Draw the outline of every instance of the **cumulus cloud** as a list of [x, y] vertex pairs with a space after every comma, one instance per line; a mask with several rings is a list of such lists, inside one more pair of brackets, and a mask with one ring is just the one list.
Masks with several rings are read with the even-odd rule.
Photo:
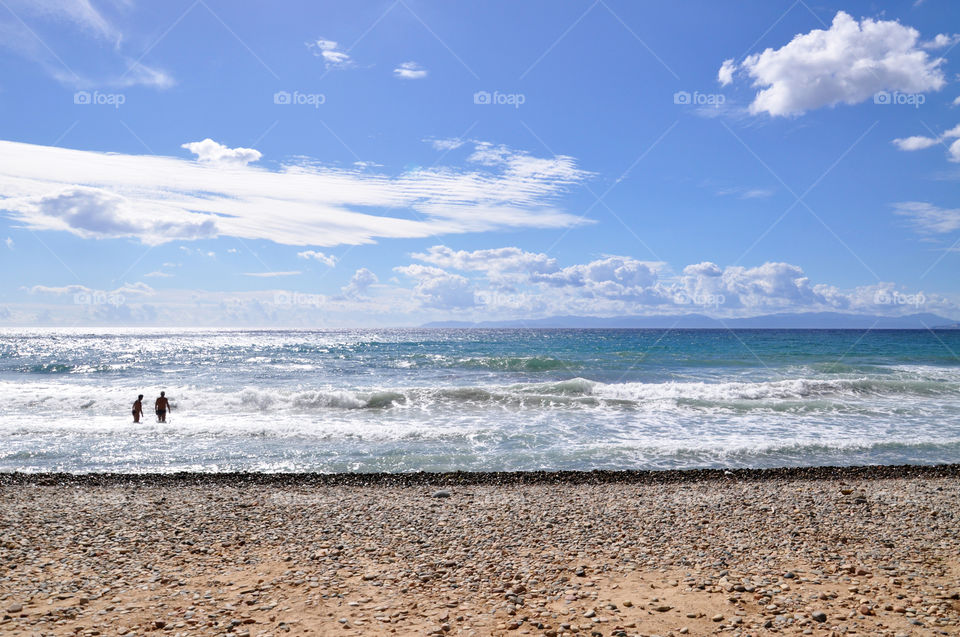
[[347, 285], [341, 288], [341, 292], [346, 298], [357, 299], [365, 297], [366, 293], [370, 286], [378, 283], [379, 279], [374, 273], [365, 268], [359, 268], [353, 275]]
[[894, 139], [892, 143], [897, 146], [900, 150], [907, 151], [912, 151], [921, 150], [936, 145], [941, 142], [937, 139], [923, 136], [911, 136], [906, 138], [900, 138]]
[[52, 286], [38, 285], [22, 288], [31, 295], [74, 296], [74, 301], [79, 304], [89, 305], [104, 304], [123, 304], [128, 297], [151, 297], [155, 295], [155, 290], [150, 286], [142, 282], [126, 283], [112, 290], [98, 289], [79, 284], [74, 284], [63, 286]]
[[580, 288], [586, 295], [625, 300], [638, 300], [649, 299], [654, 292], [651, 289], [657, 281], [662, 264], [657, 262], [646, 262], [623, 256], [610, 256], [584, 264], [569, 266], [550, 273], [533, 273], [529, 279], [535, 283], [542, 283], [550, 286]]
[[[418, 282], [412, 293], [424, 308], [457, 310], [481, 304], [488, 313], [524, 317], [565, 314], [600, 316], [632, 314], [676, 314], [699, 312], [722, 316], [744, 316], [783, 311], [858, 311], [893, 315], [909, 310], [901, 304], [879, 303], [874, 298], [898, 288], [891, 282], [843, 291], [829, 284], [812, 282], [800, 266], [782, 262], [768, 262], [754, 267], [722, 266], [712, 262], [689, 264], [676, 275], [666, 263], [641, 261], [629, 256], [613, 255], [561, 268], [552, 258], [511, 247], [459, 252], [443, 245], [410, 256], [433, 265], [414, 264], [394, 269]], [[926, 295], [926, 309], [956, 313], [956, 305], [936, 295]], [[504, 276], [509, 276], [509, 286], [502, 286]], [[960, 211], [956, 211], [956, 223], [960, 225]], [[454, 273], [447, 270], [457, 270], [469, 276]]]
[[411, 61], [400, 64], [393, 72], [395, 77], [402, 79], [422, 79], [428, 76], [428, 71], [416, 62]]
[[894, 139], [893, 142], [900, 150], [907, 151], [913, 151], [925, 149], [939, 144], [943, 144], [947, 146], [947, 159], [952, 162], [960, 162], [960, 124], [949, 130], [948, 130], [938, 137], [916, 136]]
[[731, 58], [731, 59], [724, 60], [718, 72], [718, 82], [723, 86], [727, 86], [733, 82], [733, 76], [736, 69], [736, 65], [735, 60]]
[[214, 237], [218, 233], [214, 217], [181, 211], [161, 209], [156, 206], [140, 207], [124, 197], [101, 189], [82, 187], [68, 187], [50, 194], [0, 201], [0, 206], [12, 211], [14, 218], [23, 221], [30, 229], [67, 231], [85, 238], [109, 238], [134, 237], [149, 245], [157, 245], [168, 241], [180, 239], [189, 240]]
[[[809, 110], [841, 103], [854, 104], [867, 100], [879, 91], [896, 91], [917, 93], [941, 89], [946, 81], [941, 67], [945, 59], [931, 57], [922, 47], [919, 31], [895, 21], [864, 19], [858, 21], [841, 10], [836, 14], [829, 29], [817, 29], [794, 37], [789, 43], [778, 49], [768, 48], [761, 53], [750, 55], [737, 66], [730, 60], [724, 62], [718, 74], [720, 84], [729, 84], [733, 79], [734, 71], [742, 71], [759, 90], [750, 106], [751, 114], [766, 113], [772, 116], [797, 115]], [[939, 36], [933, 41], [942, 41]]]
[[14, 242], [12, 238], [11, 237], [7, 237], [5, 241], [5, 244], [7, 248], [12, 250], [14, 247]]
[[272, 278], [294, 276], [302, 274], [302, 271], [297, 270], [293, 271], [278, 271], [256, 272], [243, 273], [244, 276], [263, 278]]
[[557, 209], [555, 202], [561, 194], [590, 175], [577, 167], [574, 158], [563, 156], [543, 158], [500, 146], [474, 143], [479, 156], [464, 166], [419, 169], [394, 176], [370, 171], [351, 170], [294, 162], [273, 171], [244, 163], [251, 155], [242, 156], [227, 169], [218, 163], [165, 157], [93, 152], [0, 141], [0, 209], [33, 230], [62, 230], [84, 237], [135, 237], [151, 245], [174, 239], [194, 239], [222, 236], [269, 240], [291, 246], [322, 246], [369, 244], [380, 238], [419, 238], [448, 234], [520, 228], [561, 228], [591, 222]]
[[261, 153], [255, 149], [238, 147], [239, 148], [230, 148], [216, 142], [209, 137], [201, 141], [185, 143], [180, 146], [196, 155], [198, 161], [211, 164], [225, 166], [244, 166], [261, 158]]
[[507, 247], [469, 251], [456, 251], [444, 245], [437, 245], [430, 248], [424, 253], [412, 253], [411, 258], [446, 268], [469, 271], [480, 271], [499, 274], [508, 273], [551, 273], [559, 270], [556, 260], [541, 253], [526, 252], [516, 247]]
[[298, 258], [318, 261], [330, 267], [334, 267], [337, 260], [335, 256], [324, 254], [326, 253], [310, 250], [302, 251], [297, 253]]
[[414, 295], [422, 302], [425, 307], [431, 308], [452, 310], [468, 308], [477, 305], [473, 287], [468, 279], [460, 275], [450, 273], [440, 268], [415, 264], [393, 268], [397, 272], [417, 280]]
[[952, 46], [960, 41], [960, 35], [956, 34], [951, 35], [943, 34], [937, 34], [932, 40], [922, 43], [921, 46], [927, 49], [935, 49], [944, 48]]
[[338, 42], [331, 40], [320, 38], [306, 45], [312, 51], [315, 56], [322, 58], [327, 69], [343, 69], [353, 67], [353, 61], [349, 54], [340, 48]]

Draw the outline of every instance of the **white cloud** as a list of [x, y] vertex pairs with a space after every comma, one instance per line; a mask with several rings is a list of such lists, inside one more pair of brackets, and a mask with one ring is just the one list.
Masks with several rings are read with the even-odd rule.
[[299, 258], [318, 261], [330, 267], [334, 267], [337, 260], [336, 256], [328, 255], [322, 252], [308, 250], [296, 253]]
[[377, 238], [419, 238], [447, 234], [521, 228], [561, 228], [592, 222], [556, 209], [554, 201], [570, 187], [589, 177], [570, 156], [541, 158], [500, 146], [474, 144], [481, 154], [469, 166], [420, 169], [395, 176], [315, 165], [287, 164], [275, 171], [240, 163], [228, 166], [177, 158], [93, 152], [0, 141], [0, 208], [29, 229], [67, 231], [83, 237], [133, 237], [152, 245], [171, 240], [231, 236], [246, 239], [265, 239], [286, 245], [323, 247], [374, 243]]
[[731, 59], [724, 60], [718, 72], [718, 81], [721, 86], [726, 86], [732, 83], [734, 73], [736, 69], [736, 65], [735, 60], [731, 58]]
[[928, 234], [943, 234], [952, 232], [960, 229], [960, 208], [951, 209], [941, 208], [930, 203], [913, 201], [914, 202], [902, 202], [894, 204], [894, 212], [899, 215], [909, 217], [912, 223], [922, 232]]
[[172, 274], [165, 272], [161, 270], [157, 270], [151, 272], [144, 275], [144, 277], [157, 278], [169, 278], [173, 276]]
[[341, 288], [341, 292], [346, 298], [355, 299], [363, 298], [370, 286], [378, 283], [378, 277], [372, 272], [365, 268], [360, 268], [353, 275], [347, 285]]
[[[150, 67], [123, 53], [124, 33], [114, 20], [108, 17], [88, 0], [8, 0], [4, 14], [0, 14], [0, 45], [37, 64], [49, 75], [58, 81], [76, 88], [91, 89], [107, 89], [140, 86], [166, 88], [174, 84], [173, 78], [164, 71]], [[86, 39], [85, 58], [72, 57], [69, 68], [45, 43], [61, 39], [64, 25]], [[87, 62], [91, 68], [96, 68], [95, 75], [87, 74], [80, 66]], [[117, 67], [117, 71], [104, 73], [103, 69]], [[113, 4], [125, 8], [126, 1]]]
[[445, 139], [439, 139], [423, 140], [430, 142], [434, 149], [438, 150], [447, 151], [455, 149], [465, 144], [467, 142], [459, 138], [447, 138]]
[[551, 273], [559, 270], [556, 260], [541, 253], [526, 252], [516, 247], [508, 247], [470, 251], [455, 251], [445, 245], [431, 246], [426, 253], [412, 253], [411, 258], [446, 268], [469, 271], [480, 271], [499, 274], [508, 273]]
[[[940, 89], [945, 83], [941, 58], [932, 58], [921, 48], [919, 31], [895, 21], [864, 19], [858, 21], [841, 10], [836, 15], [830, 28], [797, 35], [785, 46], [749, 56], [739, 65], [739, 69], [753, 79], [753, 86], [760, 88], [750, 106], [750, 113], [767, 113], [772, 116], [797, 115], [809, 110], [840, 103], [854, 104], [867, 100], [879, 91], [896, 91], [917, 93]], [[728, 60], [722, 64], [718, 77], [721, 82], [732, 80], [734, 67]]]
[[960, 96], [959, 96], [953, 100], [952, 105], [955, 106], [960, 106]]
[[12, 238], [11, 237], [7, 237], [5, 241], [5, 244], [7, 248], [12, 250], [14, 247], [14, 242]]
[[307, 47], [313, 51], [314, 55], [322, 58], [327, 69], [343, 69], [353, 67], [353, 61], [348, 53], [340, 49], [338, 43], [335, 41], [320, 38], [313, 42], [307, 44]]
[[[412, 257], [435, 265], [414, 264], [394, 269], [418, 281], [413, 294], [424, 309], [456, 310], [482, 304], [487, 316], [503, 315], [517, 317], [576, 314], [590, 316], [642, 314], [677, 314], [697, 312], [723, 316], [743, 316], [786, 311], [858, 311], [894, 315], [918, 310], [901, 305], [877, 305], [876, 294], [894, 288], [892, 282], [845, 291], [826, 284], [813, 284], [798, 265], [771, 261], [755, 267], [732, 266], [722, 267], [710, 261], [688, 265], [676, 276], [665, 263], [641, 261], [629, 256], [607, 256], [585, 263], [559, 267], [554, 260], [541, 254], [524, 252], [512, 247], [470, 251], [456, 251], [441, 245]], [[957, 313], [957, 305], [935, 295], [927, 295], [925, 309]], [[443, 267], [473, 274], [473, 278], [450, 273]], [[509, 273], [509, 286], [500, 285]], [[960, 210], [955, 213], [960, 224]]]
[[150, 297], [155, 295], [155, 290], [144, 282], [137, 282], [132, 284], [124, 284], [113, 290], [101, 290], [78, 284], [73, 284], [65, 286], [53, 286], [35, 285], [25, 289], [30, 295], [43, 294], [57, 296], [69, 296], [84, 295], [92, 297], [101, 297], [105, 299], [111, 299], [114, 304], [118, 301], [123, 302], [126, 297]]
[[544, 284], [554, 287], [576, 288], [581, 295], [604, 298], [638, 301], [649, 300], [658, 294], [654, 289], [664, 264], [657, 262], [646, 262], [623, 256], [609, 256], [588, 263], [569, 266], [548, 274], [533, 273], [530, 278], [531, 282]]
[[735, 196], [740, 199], [758, 199], [772, 197], [776, 191], [771, 188], [757, 188], [735, 187], [719, 189], [716, 194], [719, 196]]
[[185, 143], [180, 146], [197, 156], [197, 161], [222, 166], [244, 166], [261, 158], [261, 153], [255, 149], [238, 147], [239, 148], [230, 148], [216, 142], [208, 137], [202, 141]]
[[921, 43], [921, 47], [928, 49], [938, 49], [952, 46], [960, 40], [960, 35], [956, 34], [951, 35], [943, 34], [937, 34], [932, 40]]
[[948, 149], [948, 157], [949, 161], [955, 162], [960, 162], [960, 138], [951, 143]]
[[428, 75], [428, 71], [415, 62], [411, 61], [402, 63], [393, 71], [395, 77], [402, 79], [423, 79]]
[[255, 272], [243, 273], [244, 276], [263, 278], [271, 278], [293, 276], [302, 274], [302, 271], [296, 270], [298, 271], [280, 271], [274, 272], [270, 271], [266, 272]]
[[13, 211], [14, 217], [26, 223], [31, 229], [67, 231], [84, 238], [106, 238], [135, 237], [145, 244], [154, 245], [177, 239], [189, 240], [214, 237], [217, 233], [214, 217], [193, 214], [183, 210], [163, 211], [156, 207], [138, 205], [124, 197], [101, 189], [82, 187], [67, 187], [45, 195], [26, 196], [13, 201], [9, 199], [0, 201], [0, 206]]
[[393, 269], [397, 272], [417, 280], [414, 295], [422, 302], [425, 307], [452, 310], [474, 307], [477, 303], [472, 285], [468, 279], [460, 275], [449, 273], [442, 269], [431, 266], [414, 264], [407, 266], [401, 266]]
[[947, 159], [952, 162], [960, 162], [960, 124], [945, 132], [939, 138], [934, 138], [923, 136], [915, 136], [893, 140], [893, 142], [900, 150], [909, 151], [919, 150], [931, 147], [942, 143], [946, 144], [947, 140], [958, 138], [948, 146]]
[[910, 136], [912, 137], [894, 139], [892, 143], [897, 146], [900, 150], [907, 151], [913, 151], [925, 149], [938, 144], [940, 140], [933, 138], [922, 136]]

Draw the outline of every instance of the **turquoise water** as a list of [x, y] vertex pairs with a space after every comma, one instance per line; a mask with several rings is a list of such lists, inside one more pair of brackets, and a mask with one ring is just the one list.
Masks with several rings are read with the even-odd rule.
[[[619, 469], [960, 462], [960, 331], [754, 330], [411, 330], [240, 331], [170, 330], [0, 330], [0, 471], [349, 471]], [[163, 389], [175, 406], [165, 425], [151, 415], [141, 425], [131, 423], [130, 406], [138, 393], [146, 394], [146, 409]]]

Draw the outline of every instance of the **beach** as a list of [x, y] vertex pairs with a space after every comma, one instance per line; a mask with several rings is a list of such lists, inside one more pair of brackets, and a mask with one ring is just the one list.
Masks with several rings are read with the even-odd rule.
[[12, 635], [389, 635], [752, 635], [771, 634], [946, 635], [960, 632], [960, 465], [691, 471], [353, 474], [1, 474], [0, 479], [0, 633]]

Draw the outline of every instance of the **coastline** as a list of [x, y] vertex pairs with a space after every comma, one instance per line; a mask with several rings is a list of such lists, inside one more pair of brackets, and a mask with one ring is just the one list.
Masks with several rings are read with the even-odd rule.
[[793, 634], [948, 635], [960, 628], [960, 465], [888, 466], [679, 471], [355, 474], [0, 474], [0, 632], [12, 635], [229, 635], [236, 637], [299, 635], [622, 635]]
[[245, 472], [102, 473], [0, 472], [0, 486], [33, 485], [119, 486], [124, 485], [157, 486], [196, 485], [303, 486], [339, 486], [394, 487], [476, 485], [608, 484], [615, 483], [646, 485], [718, 481], [823, 480], [904, 478], [960, 478], [960, 463], [954, 464], [935, 464], [776, 467], [772, 468], [728, 468], [650, 470], [530, 471], [489, 472], [476, 471], [384, 473]]

